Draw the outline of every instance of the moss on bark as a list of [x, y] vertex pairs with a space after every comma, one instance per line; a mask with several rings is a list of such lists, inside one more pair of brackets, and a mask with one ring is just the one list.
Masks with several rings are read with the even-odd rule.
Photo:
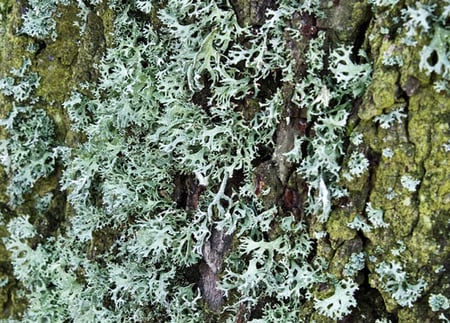
[[[419, 51], [403, 44], [401, 35], [393, 36], [382, 36], [381, 28], [388, 26], [390, 16], [384, 14], [374, 18], [367, 35], [374, 35], [367, 42], [374, 60], [373, 80], [358, 113], [361, 121], [352, 131], [364, 134], [364, 142], [372, 163], [370, 174], [361, 181], [347, 183], [350, 193], [350, 201], [345, 208], [334, 210], [327, 227], [331, 239], [339, 243], [334, 254], [344, 258], [345, 241], [350, 241], [354, 237], [346, 226], [356, 214], [364, 214], [364, 203], [368, 202], [384, 210], [384, 218], [390, 227], [357, 233], [363, 236], [363, 250], [367, 254], [368, 280], [370, 287], [377, 290], [382, 295], [387, 312], [395, 314], [400, 322], [423, 321], [437, 321], [437, 314], [432, 312], [428, 304], [428, 295], [441, 293], [445, 294], [449, 287], [449, 281], [445, 272], [450, 254], [450, 249], [446, 239], [449, 228], [449, 216], [450, 176], [448, 170], [448, 153], [444, 147], [449, 137], [449, 95], [435, 91], [432, 87], [430, 76], [418, 69]], [[415, 282], [422, 278], [428, 284], [421, 298], [411, 307], [402, 307], [381, 286], [380, 277], [375, 271], [379, 263], [397, 261], [403, 264], [411, 282]], [[397, 122], [387, 129], [383, 129], [373, 118], [400, 108], [408, 115], [401, 122]], [[391, 48], [401, 48], [403, 66], [387, 66], [383, 62], [383, 54]], [[404, 176], [409, 176], [418, 181], [416, 190], [407, 187]], [[355, 147], [349, 146], [349, 153]], [[394, 8], [391, 13], [398, 12]], [[419, 49], [423, 44], [416, 45]], [[386, 149], [391, 153], [384, 153]]]
[[[356, 322], [363, 320], [372, 322], [382, 317], [397, 319], [400, 323], [421, 320], [437, 321], [437, 315], [428, 307], [428, 294], [446, 293], [450, 290], [450, 279], [444, 270], [449, 270], [450, 247], [448, 243], [450, 200], [450, 180], [448, 155], [450, 112], [448, 95], [434, 91], [431, 83], [434, 77], [419, 70], [420, 52], [402, 44], [402, 36], [391, 32], [386, 35], [385, 28], [396, 29], [390, 20], [400, 13], [400, 4], [387, 12], [371, 13], [367, 1], [340, 1], [325, 8], [326, 18], [317, 18], [317, 27], [327, 29], [330, 43], [344, 42], [366, 47], [374, 62], [372, 83], [361, 102], [355, 102], [348, 133], [363, 133], [364, 141], [360, 148], [348, 143], [348, 156], [357, 149], [365, 154], [370, 162], [369, 171], [358, 178], [341, 182], [348, 188], [349, 198], [334, 203], [332, 212], [326, 224], [319, 223], [316, 219], [304, 219], [312, 233], [324, 230], [327, 239], [317, 239], [314, 257], [322, 257], [329, 261], [329, 272], [338, 278], [344, 278], [343, 272], [352, 254], [365, 252], [367, 269], [354, 277], [360, 286], [357, 308], [349, 318]], [[36, 94], [39, 98], [37, 105], [50, 115], [56, 126], [56, 141], [71, 146], [77, 144], [77, 135], [71, 131], [68, 117], [60, 106], [80, 83], [96, 81], [97, 76], [91, 67], [113, 43], [112, 35], [114, 14], [104, 3], [87, 15], [85, 31], [82, 35], [73, 22], [77, 9], [71, 6], [61, 7], [57, 19], [58, 38], [54, 41], [37, 41], [15, 33], [20, 25], [20, 14], [22, 3], [3, 0], [0, 4], [0, 73], [5, 76], [12, 67], [20, 67], [23, 57], [33, 58], [32, 70], [40, 74], [41, 82]], [[290, 164], [284, 161], [282, 167], [276, 167], [268, 160], [255, 167], [255, 191], [268, 191], [262, 202], [266, 208], [276, 205], [287, 213], [292, 213], [300, 220], [304, 215], [300, 208], [307, 190], [302, 179], [294, 173]], [[411, 307], [402, 307], [381, 287], [376, 268], [381, 262], [401, 262], [411, 281], [423, 278], [427, 285], [422, 297]], [[73, 212], [58, 189], [61, 172], [59, 167], [51, 176], [38, 182], [33, 192], [26, 197], [30, 200], [50, 192], [56, 193], [45, 220], [37, 226], [50, 235]], [[17, 317], [25, 305], [14, 293], [17, 283], [12, 276], [6, 249], [0, 243], [0, 279], [7, 278], [10, 282], [0, 290], [0, 318]], [[258, 25], [264, 21], [265, 10], [274, 6], [274, 1], [231, 1], [241, 26]], [[384, 211], [383, 217], [390, 227], [365, 231], [351, 229], [348, 225], [357, 215], [365, 215], [368, 202]], [[276, 136], [280, 138], [274, 150], [281, 156], [292, 149], [294, 139], [300, 131], [283, 120]], [[113, 245], [116, 231], [95, 232], [89, 252], [92, 257]], [[373, 119], [396, 109], [403, 109], [406, 117], [385, 130]], [[7, 175], [0, 169], [3, 179], [0, 183], [0, 212], [11, 215], [6, 195]], [[402, 52], [402, 66], [385, 66], [383, 54], [392, 48]], [[307, 302], [302, 311], [308, 321], [325, 322], [333, 321], [315, 313], [313, 302]], [[6, 97], [0, 96], [0, 116], [5, 117], [12, 105]], [[419, 181], [415, 191], [403, 183], [405, 175]], [[332, 294], [332, 290], [325, 286], [320, 286], [315, 293], [323, 297]], [[34, 200], [22, 206], [24, 213], [34, 213]], [[299, 71], [304, 65], [303, 50], [298, 49]], [[26, 49], [33, 43], [39, 49], [33, 54]], [[0, 226], [0, 238], [7, 234], [4, 226]], [[274, 241], [277, 235], [276, 228], [269, 232]], [[153, 10], [150, 19], [159, 25]], [[286, 102], [284, 117], [290, 108]], [[390, 149], [391, 157], [384, 152]], [[369, 30], [364, 32], [370, 20]], [[342, 163], [348, 165], [348, 157]]]
[[[21, 1], [6, 1], [0, 1], [0, 77], [6, 77], [12, 68], [20, 68], [25, 57], [32, 60], [31, 72], [37, 72], [40, 77], [39, 87], [34, 91], [34, 97], [38, 99], [34, 106], [40, 109], [44, 109], [51, 118], [55, 126], [55, 141], [60, 144], [77, 145], [76, 136], [70, 129], [70, 123], [62, 104], [81, 83], [95, 81], [98, 76], [92, 73], [94, 63], [99, 61], [107, 45], [111, 45], [111, 36], [113, 29], [113, 15], [106, 2], [100, 5], [87, 18], [84, 34], [74, 23], [78, 20], [78, 7], [60, 5], [55, 16], [58, 37], [54, 40], [37, 40], [18, 33], [22, 23], [21, 16], [26, 4]], [[20, 214], [28, 214], [37, 219], [35, 225], [45, 237], [63, 230], [66, 216], [70, 216], [70, 207], [66, 206], [65, 193], [59, 192], [59, 182], [62, 170], [58, 165], [56, 169], [49, 177], [38, 180], [31, 193], [27, 194], [24, 204], [16, 209]], [[0, 288], [0, 319], [11, 318], [18, 318], [26, 306], [26, 301], [16, 295], [16, 291], [19, 286], [13, 275], [8, 253], [4, 245], [0, 242], [0, 278], [9, 282]], [[8, 183], [8, 176], [2, 167], [0, 167], [1, 180], [0, 185], [0, 212], [6, 220], [15, 214], [8, 206], [8, 198], [6, 194]], [[53, 197], [44, 217], [36, 217], [36, 200], [51, 192]], [[4, 119], [8, 114], [12, 105], [10, 99], [0, 94], [0, 116]], [[0, 239], [8, 235], [4, 223], [0, 227]], [[5, 133], [2, 127], [0, 138], [5, 138]]]

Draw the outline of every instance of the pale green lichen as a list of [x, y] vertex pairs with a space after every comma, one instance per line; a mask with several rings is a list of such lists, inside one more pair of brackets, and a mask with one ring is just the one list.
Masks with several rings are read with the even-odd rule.
[[[425, 284], [431, 285], [443, 276], [427, 270], [429, 263], [441, 263], [448, 253], [448, 247], [440, 242], [444, 237], [442, 226], [448, 209], [443, 199], [449, 194], [448, 177], [444, 170], [448, 162], [443, 146], [448, 135], [448, 106], [444, 103], [449, 98], [442, 92], [437, 95], [424, 69], [420, 70], [417, 63], [421, 60], [417, 54], [423, 46], [427, 46], [428, 38], [418, 37], [415, 51], [402, 44], [402, 34], [396, 37], [372, 38], [372, 53], [375, 57], [374, 76], [367, 96], [358, 115], [365, 121], [357, 126], [356, 131], [364, 133], [364, 144], [368, 144], [377, 164], [373, 174], [372, 188], [368, 199], [375, 205], [389, 205], [384, 209], [383, 220], [390, 225], [383, 229], [384, 234], [375, 234], [367, 229], [367, 221], [358, 226], [350, 225], [363, 232], [369, 243], [365, 249], [368, 253], [368, 267], [371, 272], [387, 273], [379, 268], [393, 266], [401, 261], [404, 265], [404, 273], [411, 275], [411, 284], [423, 293], [422, 289]], [[422, 310], [422, 298], [417, 298], [413, 289], [409, 295], [416, 300], [415, 305], [397, 295], [393, 288], [388, 294], [386, 285], [381, 289], [388, 311], [398, 311], [399, 320], [405, 322], [433, 315]], [[390, 48], [402, 48], [403, 65], [399, 68], [394, 68], [385, 64], [383, 55]], [[395, 14], [385, 8], [378, 8], [377, 13], [381, 18], [375, 22], [382, 24], [389, 14]], [[389, 114], [403, 106], [407, 107], [407, 114], [404, 112], [396, 118], [389, 118]], [[391, 250], [393, 258], [384, 255], [380, 250]], [[398, 237], [404, 237], [401, 248], [397, 247]], [[436, 21], [437, 17], [428, 15], [425, 21]], [[372, 280], [370, 285], [379, 289], [379, 282]], [[441, 69], [436, 77], [445, 77], [443, 68]], [[351, 199], [356, 199], [354, 191], [350, 190]], [[440, 28], [430, 23], [428, 28]], [[383, 28], [375, 23], [372, 28]], [[378, 122], [373, 125], [368, 124], [373, 120]], [[418, 28], [416, 36], [421, 33]], [[378, 95], [370, 97], [374, 92]], [[414, 29], [409, 29], [412, 35]]]
[[[38, 135], [19, 137], [11, 126], [3, 144], [17, 167], [6, 174], [13, 179], [22, 172], [32, 173], [23, 193], [36, 194], [8, 225], [10, 236], [5, 238], [17, 276], [28, 290], [30, 305], [23, 320], [79, 321], [222, 321], [255, 315], [254, 322], [280, 319], [295, 322], [303, 315], [319, 322], [341, 319], [357, 309], [358, 274], [366, 264], [361, 255], [366, 254], [373, 289], [379, 289], [389, 312], [399, 311], [399, 318], [412, 317], [425, 285], [434, 286], [438, 278], [427, 271], [424, 264], [439, 265], [449, 251], [435, 242], [445, 236], [444, 223], [449, 197], [445, 164], [448, 127], [446, 97], [436, 97], [430, 85], [432, 77], [416, 65], [418, 51], [406, 47], [402, 66], [387, 64], [384, 54], [390, 48], [401, 48], [404, 35], [418, 36], [408, 24], [398, 38], [387, 40], [390, 28], [374, 25], [375, 33], [383, 35], [368, 42], [370, 56], [345, 44], [328, 50], [326, 32], [306, 26], [323, 15], [318, 1], [267, 1], [202, 2], [170, 0], [161, 4], [142, 0], [128, 6], [113, 0], [109, 9], [96, 0], [80, 6], [78, 28], [67, 18], [78, 14], [76, 5], [49, 10], [59, 35], [39, 51], [33, 51], [31, 71], [40, 75], [40, 85], [28, 87], [36, 104], [25, 112], [18, 108], [2, 111], [6, 127], [22, 112], [25, 121], [18, 122], [28, 135], [37, 121]], [[329, 25], [345, 41], [353, 40], [370, 15], [366, 1], [345, 1], [328, 7]], [[55, 152], [46, 172], [37, 172], [16, 155], [31, 141], [48, 144], [30, 158], [33, 163]], [[202, 282], [205, 270], [213, 270], [220, 298], [216, 307], [210, 300]], [[230, 235], [230, 250], [217, 251], [218, 263], [211, 254], [214, 232]], [[374, 14], [392, 15], [395, 2], [373, 1]], [[68, 215], [66, 222], [54, 229], [49, 221], [56, 210]], [[70, 207], [53, 207], [61, 191], [65, 191]], [[365, 94], [358, 116], [352, 115], [352, 102]], [[429, 15], [419, 27], [427, 30], [426, 21], [440, 22]], [[56, 177], [45, 179], [53, 171], [62, 176], [59, 186]], [[356, 133], [345, 151], [350, 129]], [[433, 67], [433, 74], [444, 74], [445, 69]], [[426, 39], [420, 39], [417, 45], [426, 48]], [[402, 248], [392, 249], [402, 237]], [[58, 143], [70, 147], [51, 149]], [[383, 312], [380, 295], [375, 300]], [[413, 177], [419, 185], [410, 185]]]

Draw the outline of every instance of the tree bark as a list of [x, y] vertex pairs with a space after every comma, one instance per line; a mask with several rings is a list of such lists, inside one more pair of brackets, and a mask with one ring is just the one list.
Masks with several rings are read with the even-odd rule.
[[[319, 214], [311, 215], [305, 209], [310, 189], [305, 179], [296, 169], [302, 161], [292, 161], [285, 156], [294, 148], [296, 137], [314, 138], [314, 121], [301, 109], [297, 109], [291, 101], [294, 91], [292, 83], [273, 80], [268, 77], [261, 81], [261, 93], [257, 96], [246, 96], [237, 103], [245, 113], [254, 114], [252, 106], [266, 101], [273, 93], [271, 86], [280, 87], [283, 97], [281, 116], [274, 135], [274, 147], [260, 147], [261, 157], [253, 161], [254, 193], [258, 195], [265, 210], [276, 208], [277, 216], [290, 215], [299, 223], [304, 223], [313, 245], [309, 260], [321, 259], [328, 264], [328, 274], [340, 281], [347, 280], [346, 267], [354, 255], [364, 254], [363, 266], [352, 277], [359, 287], [355, 295], [357, 305], [340, 321], [347, 322], [374, 322], [382, 318], [395, 322], [438, 322], [441, 314], [450, 318], [448, 309], [433, 311], [429, 304], [430, 296], [441, 294], [448, 298], [450, 288], [449, 262], [450, 248], [447, 242], [449, 233], [450, 175], [448, 162], [450, 106], [449, 93], [433, 87], [443, 77], [437, 73], [428, 74], [420, 67], [422, 47], [432, 39], [433, 35], [417, 37], [418, 44], [414, 47], [405, 45], [400, 19], [405, 9], [417, 5], [410, 1], [399, 1], [394, 4], [376, 8], [365, 1], [339, 0], [327, 6], [322, 2], [324, 17], [319, 17], [307, 12], [293, 14], [289, 26], [301, 30], [303, 39], [293, 41], [286, 35], [285, 44], [292, 47], [295, 74], [299, 79], [305, 78], [307, 66], [306, 47], [321, 31], [326, 33], [325, 49], [328, 55], [342, 44], [353, 45], [353, 61], [363, 60], [357, 53], [364, 49], [372, 66], [372, 79], [367, 89], [353, 100], [345, 128], [344, 155], [341, 160], [340, 185], [348, 190], [348, 196], [331, 200], [331, 210], [327, 221], [319, 221]], [[111, 35], [115, 27], [114, 19], [121, 15], [103, 2], [89, 7], [83, 34], [73, 23], [79, 10], [76, 4], [66, 5], [59, 4], [55, 14], [57, 39], [39, 39], [17, 33], [28, 4], [23, 1], [1, 0], [0, 5], [0, 42], [1, 46], [0, 71], [2, 77], [8, 76], [13, 68], [20, 68], [25, 57], [32, 61], [31, 70], [40, 76], [39, 87], [32, 93], [40, 99], [34, 106], [47, 112], [55, 127], [52, 140], [62, 146], [74, 148], [87, 141], [90, 135], [73, 130], [69, 116], [62, 106], [82, 83], [96, 84], [103, 76], [94, 67], [106, 52], [118, 44]], [[65, 165], [57, 161], [51, 172], [36, 181], [23, 196], [24, 202], [13, 206], [8, 188], [13, 178], [7, 167], [1, 167], [0, 194], [0, 211], [3, 217], [0, 235], [4, 238], [9, 236], [7, 225], [12, 218], [28, 214], [39, 235], [31, 240], [30, 245], [35, 248], [52, 237], [64, 236], [71, 228], [70, 222], [76, 212], [67, 197], [73, 193], [60, 187]], [[183, 287], [190, 283], [200, 288], [204, 306], [198, 309], [203, 320], [218, 321], [229, 318], [238, 323], [260, 318], [265, 305], [276, 301], [267, 296], [253, 306], [242, 306], [237, 313], [220, 312], [238, 294], [226, 295], [219, 289], [220, 281], [228, 268], [225, 261], [243, 240], [222, 228], [211, 228], [205, 237], [200, 259], [193, 265], [185, 268]], [[8, 250], [0, 243], [0, 278], [4, 282], [0, 294], [1, 318], [20, 318], [28, 302], [19, 291], [23, 289], [23, 282], [15, 278]], [[178, 209], [191, 213], [202, 208], [209, 189], [196, 174], [177, 173], [173, 179], [173, 192], [159, 191], [160, 196], [171, 199]], [[279, 1], [231, 1], [231, 6], [240, 26], [258, 29], [264, 24], [268, 10], [277, 10]], [[419, 297], [409, 307], [386, 288], [388, 274], [381, 274], [383, 265], [399, 264], [410, 285], [425, 282]], [[121, 236], [121, 227], [106, 228], [93, 233], [86, 257], [102, 266], [108, 261], [100, 256], [116, 246]], [[314, 300], [330, 296], [334, 290], [328, 282], [316, 286], [309, 296], [304, 295], [299, 319], [308, 322], [334, 322], [332, 318], [319, 314]], [[356, 228], [349, 225], [357, 217], [367, 220], [372, 208], [382, 212], [384, 223], [371, 229]], [[352, 155], [360, 152], [369, 162], [368, 169], [361, 176], [345, 177], [351, 171]], [[158, 17], [158, 9], [154, 6], [148, 15], [138, 11], [131, 13], [151, 23], [156, 31], [165, 29]], [[10, 95], [0, 95], [0, 117], [6, 119], [16, 103]], [[230, 196], [248, 174], [235, 173], [224, 188], [224, 195]], [[208, 86], [190, 99], [208, 113]], [[385, 52], [394, 52], [403, 58], [402, 64], [386, 65]], [[386, 128], [381, 118], [397, 109], [403, 114]], [[52, 196], [45, 211], [37, 212], [36, 199]], [[280, 236], [274, 224], [264, 239], [273, 243]], [[151, 305], [145, 304], [143, 311], [148, 314], [148, 323], [164, 320], [152, 315]], [[114, 307], [113, 300], [103, 300], [106, 309]], [[232, 200], [222, 200], [217, 203], [226, 209]], [[324, 66], [332, 65], [330, 56], [325, 56]], [[363, 136], [362, 144], [352, 140], [359, 134]], [[8, 138], [8, 130], [2, 129], [1, 139]], [[82, 285], [84, 268], [77, 271]], [[103, 199], [99, 196], [93, 205], [102, 205]], [[437, 4], [436, 14], [445, 5]], [[220, 191], [218, 182], [213, 190]], [[133, 134], [133, 128], [123, 133]], [[450, 37], [447, 25], [445, 36]], [[36, 49], [29, 51], [31, 43]]]

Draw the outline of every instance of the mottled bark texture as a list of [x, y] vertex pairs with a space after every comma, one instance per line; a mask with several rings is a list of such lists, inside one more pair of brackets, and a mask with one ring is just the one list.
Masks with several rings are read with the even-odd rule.
[[203, 247], [203, 259], [200, 265], [200, 273], [199, 286], [203, 297], [212, 310], [217, 311], [223, 303], [224, 293], [218, 288], [217, 284], [224, 260], [230, 250], [233, 236], [225, 234], [221, 231], [213, 229], [210, 237]]
[[[0, 3], [0, 74], [4, 77], [13, 68], [21, 68], [24, 58], [28, 58], [33, 62], [31, 70], [38, 73], [41, 79], [35, 94], [39, 101], [35, 106], [45, 110], [55, 125], [55, 141], [70, 146], [82, 141], [70, 128], [69, 118], [61, 107], [77, 84], [95, 81], [98, 77], [93, 66], [100, 59], [110, 42], [113, 18], [111, 10], [104, 4], [97, 7], [97, 14], [89, 14], [86, 21], [86, 32], [81, 36], [78, 26], [73, 25], [77, 19], [78, 8], [74, 6], [61, 6], [56, 18], [57, 40], [46, 39], [38, 40], [22, 35], [18, 32], [22, 24], [21, 15], [26, 10], [27, 2], [3, 0]], [[61, 172], [61, 165], [57, 165], [52, 175], [37, 182], [32, 191], [25, 196], [25, 202], [13, 211], [8, 205], [8, 199], [6, 191], [8, 176], [2, 167], [0, 173], [0, 211], [7, 220], [15, 214], [29, 214], [33, 220], [35, 211], [32, 200], [50, 193], [54, 195], [44, 219], [34, 220], [43, 239], [63, 230], [72, 211], [66, 202], [66, 195], [58, 189]], [[0, 318], [15, 317], [26, 307], [26, 300], [16, 294], [18, 282], [13, 278], [7, 252], [0, 242], [0, 277], [8, 279], [8, 283], [0, 289]], [[11, 100], [0, 94], [0, 118], [6, 118], [12, 107]], [[6, 229], [3, 225], [0, 229], [0, 238], [7, 236]], [[5, 136], [3, 127], [0, 134], [2, 140]]]
[[[330, 261], [329, 271], [337, 277], [343, 277], [344, 267], [353, 253], [366, 252], [366, 269], [360, 272], [357, 281], [360, 286], [357, 296], [358, 306], [346, 322], [359, 322], [363, 316], [365, 322], [375, 322], [376, 318], [384, 316], [395, 322], [438, 322], [437, 318], [428, 305], [428, 295], [441, 293], [449, 297], [450, 283], [450, 247], [448, 243], [450, 200], [450, 170], [448, 154], [443, 147], [449, 140], [450, 105], [448, 95], [433, 90], [432, 77], [419, 70], [420, 53], [411, 47], [404, 46], [395, 31], [394, 19], [406, 3], [402, 0], [388, 13], [373, 13], [367, 1], [341, 0], [325, 11], [326, 17], [292, 16], [292, 26], [303, 30], [305, 43], [319, 30], [326, 30], [330, 48], [342, 42], [355, 46], [355, 53], [361, 48], [365, 49], [373, 62], [373, 81], [364, 96], [354, 102], [347, 133], [361, 133], [364, 137], [364, 147], [355, 147], [350, 141], [346, 147], [349, 156], [357, 149], [370, 157], [370, 171], [356, 180], [343, 183], [350, 193], [349, 197], [333, 204], [330, 218], [325, 225], [312, 218], [304, 219], [310, 227], [328, 233], [328, 238], [318, 240], [314, 253]], [[70, 145], [83, 140], [70, 131], [68, 118], [60, 107], [76, 83], [94, 81], [98, 76], [92, 68], [110, 44], [109, 32], [113, 27], [113, 17], [106, 5], [99, 5], [95, 14], [87, 16], [86, 32], [81, 37], [78, 28], [73, 27], [74, 7], [62, 7], [57, 18], [58, 38], [54, 41], [35, 41], [39, 49], [33, 54], [26, 50], [30, 39], [16, 33], [20, 20], [22, 1], [0, 0], [0, 72], [4, 74], [12, 68], [21, 66], [22, 57], [30, 57], [33, 61], [32, 69], [41, 75], [41, 85], [37, 91], [42, 104], [55, 123], [57, 141]], [[300, 134], [309, 135], [309, 129], [302, 111], [294, 110], [288, 101], [292, 90], [287, 86], [282, 90], [286, 100], [282, 118], [275, 137], [276, 144], [271, 160], [261, 161], [256, 167], [256, 191], [270, 187], [270, 193], [262, 199], [265, 206], [277, 205], [286, 212], [292, 212], [298, 218], [305, 218], [302, 205], [307, 189], [283, 154], [291, 150], [296, 136]], [[214, 229], [203, 249], [203, 258], [193, 274], [210, 309], [217, 311], [224, 302], [223, 292], [217, 288], [224, 259], [232, 246], [232, 237]], [[411, 307], [401, 307], [381, 288], [375, 265], [384, 261], [389, 262], [400, 259], [413, 282], [422, 277], [428, 283], [422, 297]], [[53, 193], [54, 199], [45, 223], [37, 223], [44, 237], [62, 231], [71, 211], [57, 185], [61, 171], [57, 169], [49, 178], [36, 184], [33, 193], [42, 196], [49, 192]], [[25, 307], [24, 300], [14, 295], [17, 283], [12, 276], [6, 249], [0, 243], [0, 278], [9, 277], [9, 283], [0, 288], [0, 317], [13, 317]], [[260, 25], [265, 18], [264, 11], [275, 6], [275, 1], [230, 0], [241, 25]], [[364, 213], [368, 202], [383, 209], [385, 221], [390, 223], [389, 227], [365, 232], [352, 230], [347, 224], [358, 214]], [[174, 200], [180, 208], [195, 209], [201, 191], [195, 179], [181, 175], [175, 182]], [[387, 129], [382, 128], [372, 119], [400, 105], [407, 114], [402, 123], [398, 123]], [[391, 45], [401, 48], [405, 60], [402, 66], [387, 67], [382, 64], [383, 54]], [[302, 43], [288, 41], [294, 52], [298, 77], [303, 77], [304, 61]], [[2, 169], [0, 180], [0, 212], [11, 215], [5, 193], [7, 177]], [[415, 193], [405, 189], [401, 183], [402, 174], [409, 174], [420, 182]], [[303, 309], [305, 321], [327, 322], [315, 312], [311, 304], [307, 304]], [[0, 97], [0, 117], [4, 118], [12, 106], [4, 97]], [[32, 214], [32, 208], [25, 202], [19, 211]], [[390, 159], [382, 154], [385, 148], [392, 149], [393, 155]], [[390, 252], [401, 247], [401, 258]], [[6, 236], [6, 228], [0, 227], [0, 236]], [[388, 195], [394, 188], [399, 193], [395, 196]], [[345, 157], [343, 166], [349, 162]]]

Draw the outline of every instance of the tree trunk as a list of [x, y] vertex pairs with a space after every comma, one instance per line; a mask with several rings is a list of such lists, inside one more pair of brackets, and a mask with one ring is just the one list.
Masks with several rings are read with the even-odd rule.
[[16, 1], [0, 0], [0, 116], [1, 120], [0, 243], [0, 318], [24, 321], [125, 322], [437, 322], [450, 320], [449, 230], [450, 174], [447, 158], [450, 148], [449, 58], [450, 39], [448, 2], [385, 0], [359, 1], [308, 1], [268, 0], [192, 1], [188, 0], [146, 1]]

